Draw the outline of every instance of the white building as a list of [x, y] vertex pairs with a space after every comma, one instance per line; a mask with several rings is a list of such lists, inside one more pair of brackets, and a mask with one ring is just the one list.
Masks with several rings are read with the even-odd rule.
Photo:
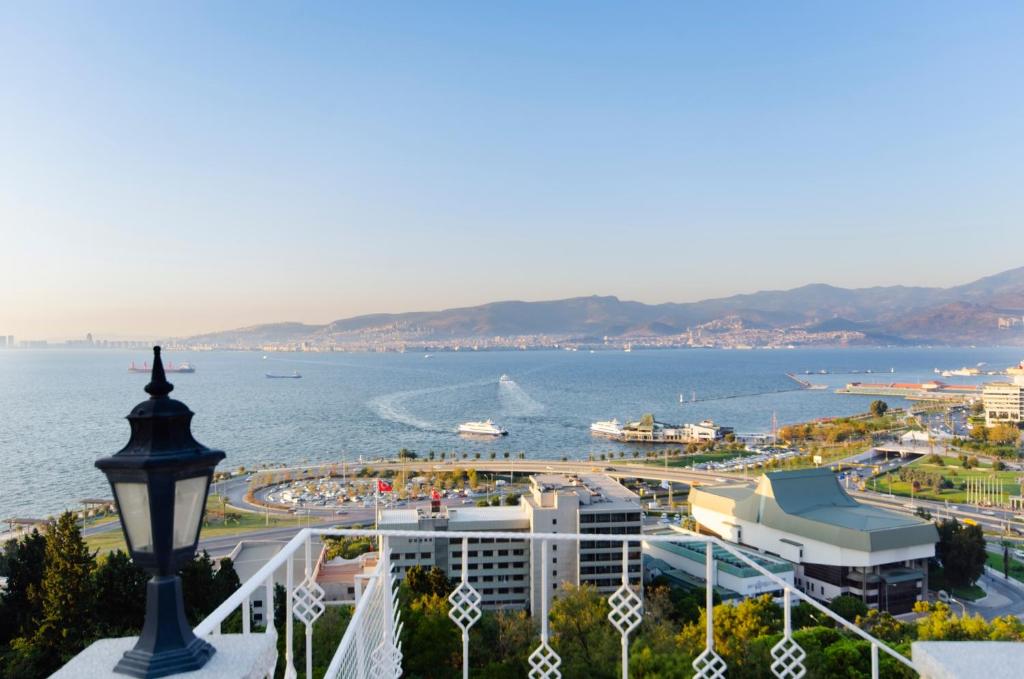
[[[433, 514], [414, 509], [382, 511], [379, 526], [383, 530], [531, 532], [535, 533], [640, 534], [642, 523], [639, 498], [616, 481], [603, 475], [568, 476], [556, 474], [532, 475], [530, 488], [517, 506], [444, 508]], [[532, 549], [528, 540], [475, 538], [468, 541], [467, 580], [481, 593], [483, 606], [487, 608], [509, 607], [541, 610], [541, 569], [548, 569], [551, 588], [546, 594], [549, 602], [561, 583], [594, 585], [604, 594], [613, 592], [621, 583], [622, 555], [621, 543], [605, 541], [550, 541], [545, 563], [539, 549]], [[402, 577], [412, 566], [439, 567], [451, 578], [461, 577], [462, 540], [396, 537], [391, 539], [392, 556], [398, 577]], [[639, 580], [641, 575], [641, 547], [639, 542], [629, 555], [630, 578]]]
[[[680, 584], [686, 585], [693, 582], [705, 583], [706, 577], [706, 559], [705, 544], [681, 533], [679, 542], [643, 542], [643, 550], [645, 570], [653, 577], [664, 575], [670, 579], [683, 580]], [[714, 547], [715, 567], [712, 586], [721, 590], [724, 598], [745, 598], [768, 594], [779, 597], [783, 596], [782, 586], [721, 547]], [[775, 558], [750, 550], [737, 550], [791, 586], [795, 586], [794, 565], [780, 558]], [[667, 527], [646, 534], [661, 535], [679, 533], [675, 528]]]
[[982, 394], [986, 425], [990, 427], [998, 424], [1007, 423], [1019, 426], [1024, 422], [1024, 379], [1024, 375], [1016, 375], [1013, 382], [994, 382], [983, 385]]
[[934, 555], [938, 534], [934, 525], [918, 518], [858, 503], [844, 491], [833, 473], [827, 469], [815, 469], [763, 474], [756, 486], [732, 485], [693, 488], [690, 495], [691, 511], [703, 531], [794, 563], [796, 586], [809, 595], [826, 602], [841, 594], [855, 594], [869, 605], [899, 613], [911, 610], [914, 602], [923, 598], [927, 590], [927, 560]]

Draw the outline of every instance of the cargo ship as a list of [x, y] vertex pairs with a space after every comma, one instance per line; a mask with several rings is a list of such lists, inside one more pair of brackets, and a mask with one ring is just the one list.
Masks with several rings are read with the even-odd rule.
[[[169, 361], [164, 367], [164, 373], [195, 373], [195, 368], [190, 363], [184, 362], [176, 366]], [[150, 373], [152, 369], [148, 365], [145, 361], [141, 367], [137, 367], [133, 360], [128, 369], [128, 373]]]
[[276, 379], [298, 379], [302, 377], [302, 375], [296, 371], [289, 374], [275, 373], [265, 373], [265, 378]]

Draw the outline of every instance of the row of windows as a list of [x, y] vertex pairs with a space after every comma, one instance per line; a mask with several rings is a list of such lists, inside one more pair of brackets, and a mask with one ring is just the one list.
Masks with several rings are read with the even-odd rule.
[[503, 587], [501, 588], [482, 588], [480, 593], [484, 596], [496, 594], [507, 594], [511, 593], [516, 594], [525, 594], [525, 587], [515, 587], [511, 588]]
[[495, 582], [524, 581], [526, 577], [524, 574], [515, 574], [510, 576], [506, 575], [502, 576], [469, 576], [467, 580], [471, 583], [484, 582]]
[[[588, 562], [621, 561], [621, 552], [598, 552], [596, 553], [581, 553], [580, 558], [580, 562]], [[629, 560], [638, 560], [642, 557], [640, 552], [631, 552], [628, 556]]]
[[[404, 553], [403, 555], [399, 555], [399, 558], [403, 558], [407, 560], [413, 560], [417, 559], [417, 553]], [[429, 552], [423, 552], [419, 554], [419, 559], [431, 559], [433, 556], [433, 554]]]
[[642, 528], [638, 525], [632, 525], [628, 526], [596, 526], [580, 528], [580, 532], [586, 534], [640, 534]]
[[[581, 566], [580, 571], [581, 576], [584, 575], [611, 574], [621, 574], [621, 565], [616, 565], [612, 566]], [[628, 572], [633, 573], [639, 573], [641, 569], [640, 564], [630, 564]]]
[[[509, 556], [510, 553], [515, 556], [521, 556], [525, 555], [525, 549], [515, 549], [511, 550], [505, 549], [501, 550], [496, 550], [496, 555], [500, 557], [503, 556]], [[476, 550], [468, 550], [468, 557], [472, 558], [478, 556], [478, 552], [483, 557], [490, 557], [495, 556], [495, 550], [484, 550], [480, 551]], [[463, 554], [461, 550], [452, 551], [452, 558], [461, 558]]]
[[[523, 561], [518, 561], [514, 562], [497, 563], [493, 562], [484, 562], [480, 563], [472, 562], [468, 564], [468, 570], [477, 570], [479, 569], [486, 570], [505, 567], [506, 568], [525, 568], [527, 564]], [[461, 572], [461, 564], [454, 564], [451, 569], [453, 573]]]
[[580, 524], [597, 523], [609, 523], [638, 522], [641, 520], [640, 513], [629, 512], [631, 513], [580, 513]]

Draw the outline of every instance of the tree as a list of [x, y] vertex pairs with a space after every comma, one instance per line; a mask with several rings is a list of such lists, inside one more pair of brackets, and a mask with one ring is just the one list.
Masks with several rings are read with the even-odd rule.
[[120, 549], [109, 554], [99, 563], [94, 575], [97, 601], [102, 605], [96, 606], [95, 619], [98, 637], [126, 636], [138, 633], [144, 621], [145, 611], [147, 574], [133, 563], [129, 555]]
[[869, 406], [869, 410], [872, 415], [876, 417], [882, 417], [889, 409], [887, 402], [880, 400], [873, 400]]
[[[725, 660], [732, 671], [741, 672], [756, 662], [747, 655], [748, 645], [758, 637], [781, 631], [782, 610], [776, 605], [768, 594], [755, 598], [744, 599], [738, 604], [722, 604], [715, 606], [713, 610], [715, 649]], [[695, 656], [703, 650], [705, 643], [706, 610], [703, 610], [698, 622], [687, 624], [678, 636], [679, 643], [687, 653]]]
[[987, 438], [989, 442], [999, 445], [1013, 445], [1017, 443], [1020, 436], [1020, 430], [1015, 426], [1010, 424], [1000, 423], [988, 429]]
[[607, 617], [609, 610], [607, 602], [592, 585], [586, 584], [577, 587], [567, 583], [560, 591], [551, 608], [549, 625], [551, 644], [562, 660], [561, 669], [564, 677], [587, 677], [593, 679], [613, 679], [618, 676], [619, 638], [613, 627], [608, 622]]
[[511, 493], [505, 497], [505, 504], [510, 506], [514, 506], [519, 504], [520, 497], [520, 493]]
[[37, 672], [44, 675], [54, 671], [83, 649], [92, 636], [92, 625], [95, 596], [93, 577], [94, 559], [85, 542], [73, 513], [64, 512], [46, 534], [45, 564], [40, 589], [42, 607], [40, 624], [30, 639], [21, 639], [12, 644], [23, 658], [35, 660]]
[[955, 519], [947, 519], [938, 523], [939, 541], [936, 547], [936, 555], [942, 563], [947, 582], [952, 586], [956, 587], [972, 585], [983, 573], [986, 560], [985, 540], [980, 526], [962, 524]]
[[42, 612], [39, 589], [43, 574], [45, 559], [46, 539], [34, 528], [30, 533], [17, 540], [9, 540], [4, 547], [5, 574], [8, 579], [6, 588], [0, 595], [0, 647], [4, 646], [15, 636], [26, 636], [30, 634]]
[[854, 623], [858, 618], [867, 614], [868, 608], [866, 604], [859, 597], [848, 594], [843, 594], [833, 599], [829, 604], [829, 608], [835, 613], [846, 620]]
[[409, 596], [413, 598], [426, 595], [433, 595], [445, 598], [449, 595], [453, 588], [449, 580], [443, 570], [436, 566], [426, 569], [419, 565], [414, 565], [407, 570], [403, 584], [408, 588]]
[[490, 679], [515, 679], [528, 676], [530, 669], [528, 658], [533, 649], [536, 637], [536, 625], [530, 616], [526, 611], [498, 611], [497, 613], [485, 612], [479, 621], [471, 630], [470, 649], [486, 649], [486, 652], [471, 654], [471, 663], [474, 667], [474, 676], [486, 677]]
[[439, 679], [455, 676], [461, 665], [461, 634], [448, 617], [449, 603], [445, 598], [434, 594], [425, 594], [406, 599], [403, 609], [403, 629], [401, 637], [403, 656], [403, 676], [418, 679]]

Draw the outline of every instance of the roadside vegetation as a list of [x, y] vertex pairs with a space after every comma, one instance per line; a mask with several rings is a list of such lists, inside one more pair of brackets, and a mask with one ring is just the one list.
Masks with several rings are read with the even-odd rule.
[[[7, 586], [0, 595], [0, 677], [7, 679], [30, 679], [47, 676], [96, 639], [137, 635], [141, 630], [145, 609], [147, 575], [122, 550], [98, 556], [82, 539], [81, 530], [72, 514], [66, 512], [44, 533], [33, 531], [18, 540], [7, 541], [0, 555], [0, 575], [7, 578]], [[191, 624], [198, 624], [239, 586], [239, 579], [229, 558], [215, 563], [203, 552], [181, 570], [185, 612]], [[240, 611], [223, 623], [224, 632], [241, 632], [241, 615]]]

